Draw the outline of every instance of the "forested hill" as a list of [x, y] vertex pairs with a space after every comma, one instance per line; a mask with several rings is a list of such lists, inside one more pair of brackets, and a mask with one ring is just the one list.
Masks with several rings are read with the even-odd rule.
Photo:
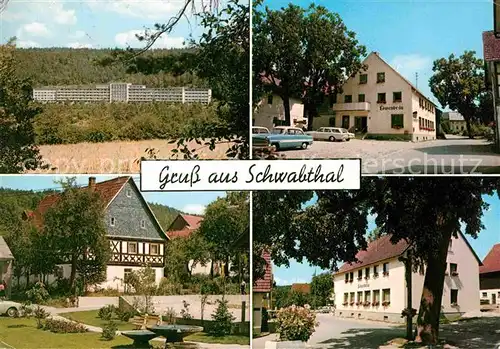
[[98, 63], [110, 55], [112, 49], [82, 49], [60, 48], [37, 48], [23, 49], [15, 49], [15, 57], [18, 62], [18, 73], [20, 77], [30, 78], [34, 87], [57, 85], [73, 85], [104, 84], [112, 82], [127, 82], [137, 84], [143, 84], [149, 87], [167, 87], [171, 86], [206, 87], [202, 80], [189, 73], [175, 75], [170, 72], [179, 72], [179, 63], [183, 58], [183, 53], [189, 52], [184, 49], [176, 49], [172, 50], [160, 49], [149, 51], [140, 56], [136, 60], [137, 64], [127, 67], [123, 64], [102, 65]]
[[[5, 236], [16, 226], [17, 226], [22, 218], [22, 213], [26, 210], [34, 210], [43, 197], [54, 192], [37, 192], [26, 190], [14, 190], [0, 187], [0, 236]], [[180, 211], [168, 206], [159, 204], [149, 204], [162, 227], [166, 230]]]

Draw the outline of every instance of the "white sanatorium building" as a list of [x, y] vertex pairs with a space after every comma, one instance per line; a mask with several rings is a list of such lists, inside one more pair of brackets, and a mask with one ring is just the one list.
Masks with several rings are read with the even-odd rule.
[[[398, 258], [404, 255], [408, 246], [406, 242], [401, 241], [397, 244], [390, 243], [390, 236], [386, 235], [370, 243], [366, 250], [360, 251], [356, 256], [359, 262], [352, 264], [344, 264], [334, 276], [336, 316], [396, 322], [402, 322], [401, 313], [406, 307], [406, 295], [405, 266]], [[445, 277], [442, 304], [444, 314], [461, 314], [473, 310], [478, 310], [480, 305], [479, 296], [479, 268], [481, 262], [463, 235], [459, 233], [457, 238], [451, 238], [447, 259], [447, 273]], [[418, 272], [412, 272], [412, 307], [418, 310], [423, 289], [424, 275]]]
[[82, 86], [64, 86], [33, 88], [33, 99], [40, 102], [126, 102], [151, 102], [155, 101], [164, 102], [193, 103], [210, 103], [211, 99], [211, 90], [204, 88], [190, 88], [182, 87], [160, 88], [149, 88], [143, 85], [136, 85], [129, 83], [112, 83], [108, 85]]
[[336, 96], [332, 105], [333, 115], [322, 115], [314, 119], [313, 128], [332, 126], [348, 129], [356, 128], [356, 132], [368, 133], [372, 135], [389, 136], [398, 136], [414, 141], [436, 140], [436, 111], [435, 104], [428, 99], [413, 85], [380, 57], [378, 53], [372, 52], [363, 62], [367, 67], [367, 71], [362, 71], [349, 78], [343, 87], [343, 93]]

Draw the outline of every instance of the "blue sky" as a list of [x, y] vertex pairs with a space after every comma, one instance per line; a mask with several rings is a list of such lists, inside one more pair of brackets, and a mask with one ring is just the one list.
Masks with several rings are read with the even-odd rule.
[[[151, 193], [142, 193], [148, 203], [158, 203], [172, 207], [187, 213], [198, 214], [202, 214], [206, 206], [210, 203], [214, 201], [219, 197], [225, 196], [225, 192], [165, 192]], [[60, 180], [67, 176], [23, 175], [24, 176], [0, 176], [0, 187], [15, 189], [36, 190], [50, 189], [55, 188], [59, 189], [60, 185], [54, 182]], [[76, 176], [78, 185], [88, 185], [88, 175]], [[114, 176], [96, 176], [96, 181], [99, 182], [114, 178]], [[140, 182], [139, 176], [134, 176], [135, 183], [139, 186]]]
[[[484, 198], [490, 206], [488, 210], [483, 213], [483, 222], [485, 229], [480, 232], [476, 240], [467, 235], [465, 236], [480, 259], [483, 260], [486, 255], [494, 244], [500, 243], [500, 200], [496, 194], [493, 196], [484, 196]], [[316, 272], [318, 274], [326, 271], [317, 267], [311, 266], [307, 263], [300, 263], [291, 259], [289, 268], [273, 266], [274, 279], [278, 285], [288, 285], [294, 283], [301, 283], [310, 282], [313, 274]], [[374, 217], [368, 219], [368, 232], [375, 228]], [[314, 199], [307, 205], [314, 203]]]
[[[432, 97], [428, 84], [428, 80], [432, 75], [432, 61], [442, 57], [448, 57], [450, 53], [461, 54], [466, 50], [474, 50], [482, 59], [482, 31], [493, 30], [493, 5], [491, 0], [381, 0], [318, 0], [314, 1], [306, 0], [294, 0], [294, 4], [305, 7], [312, 3], [324, 6], [333, 12], [337, 12], [350, 30], [356, 32], [359, 41], [367, 47], [368, 52], [375, 51], [379, 52], [380, 56], [408, 79], [415, 84], [415, 73], [419, 73], [418, 88], [428, 97]], [[283, 0], [265, 0], [265, 5], [274, 9], [278, 9], [287, 5], [291, 1]]]
[[[125, 47], [129, 44], [134, 47], [143, 47], [136, 39], [135, 34], [143, 31], [145, 26], [151, 28], [156, 22], [165, 23], [184, 5], [184, 0], [39, 0], [35, 1], [19, 0], [9, 0], [6, 10], [1, 15], [1, 30], [0, 34], [2, 43], [15, 35], [18, 39], [17, 44], [21, 47], [71, 47], [76, 48], [91, 47], [96, 48]], [[195, 0], [194, 11], [191, 7], [186, 17], [182, 18], [170, 35], [162, 37], [155, 47], [160, 48], [176, 48], [183, 47], [183, 42], [191, 36], [198, 37], [202, 32], [199, 21], [194, 14], [203, 10], [203, 4], [207, 5], [207, 0]]]

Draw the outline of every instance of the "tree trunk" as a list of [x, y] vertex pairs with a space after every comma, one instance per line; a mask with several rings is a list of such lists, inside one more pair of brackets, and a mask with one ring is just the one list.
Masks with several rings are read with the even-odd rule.
[[412, 321], [413, 318], [412, 313], [413, 308], [412, 305], [412, 259], [411, 261], [412, 256], [410, 250], [407, 253], [405, 264], [405, 274], [407, 293], [407, 303], [406, 330], [407, 328], [406, 335], [406, 339], [413, 340]]
[[76, 272], [77, 267], [77, 263], [78, 255], [74, 254], [72, 255], [71, 264], [71, 268], [70, 281], [69, 279], [70, 285], [70, 290], [73, 291], [75, 290]]
[[210, 279], [213, 280], [214, 276], [214, 269], [213, 260], [211, 260], [210, 265]]
[[472, 131], [471, 123], [471, 119], [472, 118], [469, 117], [465, 118], [467, 131], [467, 133], [469, 138], [472, 139], [474, 138], [474, 136], [471, 131]]
[[417, 321], [417, 332], [416, 341], [423, 344], [437, 344], [439, 331], [439, 323], [441, 312], [442, 297], [444, 285], [444, 279], [446, 268], [446, 261], [450, 240], [452, 235], [452, 231], [443, 231], [444, 224], [437, 223], [438, 231], [442, 231], [442, 240], [439, 249], [437, 256], [429, 250], [428, 262], [426, 270], [421, 300]]
[[313, 129], [313, 124], [314, 118], [317, 114], [317, 110], [316, 105], [312, 102], [306, 102], [305, 106], [304, 106], [306, 110], [308, 121], [308, 128], [307, 126], [308, 131], [312, 131]]
[[285, 125], [288, 126], [292, 126], [291, 122], [290, 105], [290, 98], [286, 90], [282, 97], [283, 101], [284, 112], [285, 120]]

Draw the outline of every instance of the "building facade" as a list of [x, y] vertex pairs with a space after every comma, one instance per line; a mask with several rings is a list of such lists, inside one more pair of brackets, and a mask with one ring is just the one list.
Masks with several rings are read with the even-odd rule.
[[5, 282], [7, 287], [5, 291], [6, 296], [8, 297], [10, 296], [12, 277], [12, 266], [14, 259], [14, 257], [7, 244], [2, 236], [0, 236], [0, 283]]
[[[400, 313], [407, 307], [407, 291], [405, 277], [405, 265], [399, 258], [405, 255], [408, 244], [403, 241], [393, 245], [390, 241], [390, 236], [386, 235], [370, 243], [365, 251], [360, 251], [356, 256], [359, 262], [354, 264], [344, 264], [334, 276], [336, 316], [396, 322], [405, 322]], [[458, 238], [451, 238], [447, 259], [447, 273], [445, 277], [442, 303], [443, 315], [462, 314], [468, 311], [479, 309], [479, 267], [481, 263], [463, 235], [459, 233]], [[412, 307], [418, 310], [422, 293], [424, 280], [424, 274], [419, 272], [412, 272]]]
[[465, 119], [464, 118], [460, 113], [456, 112], [444, 112], [442, 116], [443, 121], [447, 121], [449, 125], [450, 131], [452, 133], [459, 133], [463, 132], [467, 130], [466, 125]]
[[[112, 288], [121, 291], [125, 290], [124, 278], [131, 272], [140, 269], [144, 264], [149, 264], [155, 272], [155, 279], [158, 284], [164, 275], [164, 267], [165, 245], [168, 239], [149, 206], [140, 192], [132, 177], [120, 177], [103, 182], [97, 183], [94, 177], [90, 177], [88, 186], [80, 190], [95, 190], [100, 194], [105, 204], [105, 221], [107, 232], [107, 237], [110, 245], [111, 255], [106, 271], [106, 281], [99, 284], [97, 288]], [[28, 214], [27, 217], [32, 218], [36, 227], [43, 228], [43, 218], [48, 209], [57, 203], [60, 197], [59, 193], [45, 197], [39, 204], [36, 211]], [[69, 278], [71, 271], [70, 264], [62, 264], [58, 273], [49, 278], [50, 283], [58, 277]]]
[[273, 286], [273, 280], [271, 256], [269, 252], [265, 251], [261, 255], [265, 262], [265, 269], [263, 278], [255, 280], [253, 287], [252, 301], [253, 311], [253, 333], [257, 334], [268, 330], [266, 322], [267, 320], [264, 314], [271, 306], [271, 294]]
[[500, 304], [500, 244], [495, 244], [484, 259], [483, 264], [480, 268], [480, 293], [481, 303], [484, 303], [498, 307]]
[[314, 130], [320, 127], [340, 127], [360, 133], [367, 133], [371, 135], [404, 138], [415, 142], [436, 139], [436, 106], [406, 79], [380, 57], [378, 53], [373, 52], [362, 62], [367, 66], [367, 70], [360, 72], [349, 78], [343, 87], [343, 92], [335, 97], [332, 105], [333, 115], [324, 115], [314, 118], [313, 125]]
[[253, 114], [253, 126], [265, 127], [271, 129], [275, 126], [290, 126], [302, 128], [307, 126], [308, 120], [304, 116], [304, 106], [299, 98], [290, 98], [290, 125], [286, 125], [283, 101], [278, 95], [271, 94], [260, 101]]
[[500, 15], [499, 11], [500, 4], [495, 0], [494, 3], [494, 23], [495, 27], [494, 31], [483, 32], [483, 55], [485, 63], [485, 73], [486, 81], [492, 92], [493, 98], [494, 115], [495, 125], [495, 141], [496, 151], [500, 153], [500, 125], [499, 121], [500, 109]]
[[184, 103], [202, 103], [207, 104], [211, 102], [211, 90], [202, 88], [173, 87], [169, 88], [149, 88], [143, 85], [136, 85], [129, 83], [111, 83], [107, 85], [83, 86], [64, 86], [33, 88], [33, 99], [42, 103], [51, 102], [73, 102], [94, 103], [119, 102], [123, 103], [134, 102], [161, 102]]

